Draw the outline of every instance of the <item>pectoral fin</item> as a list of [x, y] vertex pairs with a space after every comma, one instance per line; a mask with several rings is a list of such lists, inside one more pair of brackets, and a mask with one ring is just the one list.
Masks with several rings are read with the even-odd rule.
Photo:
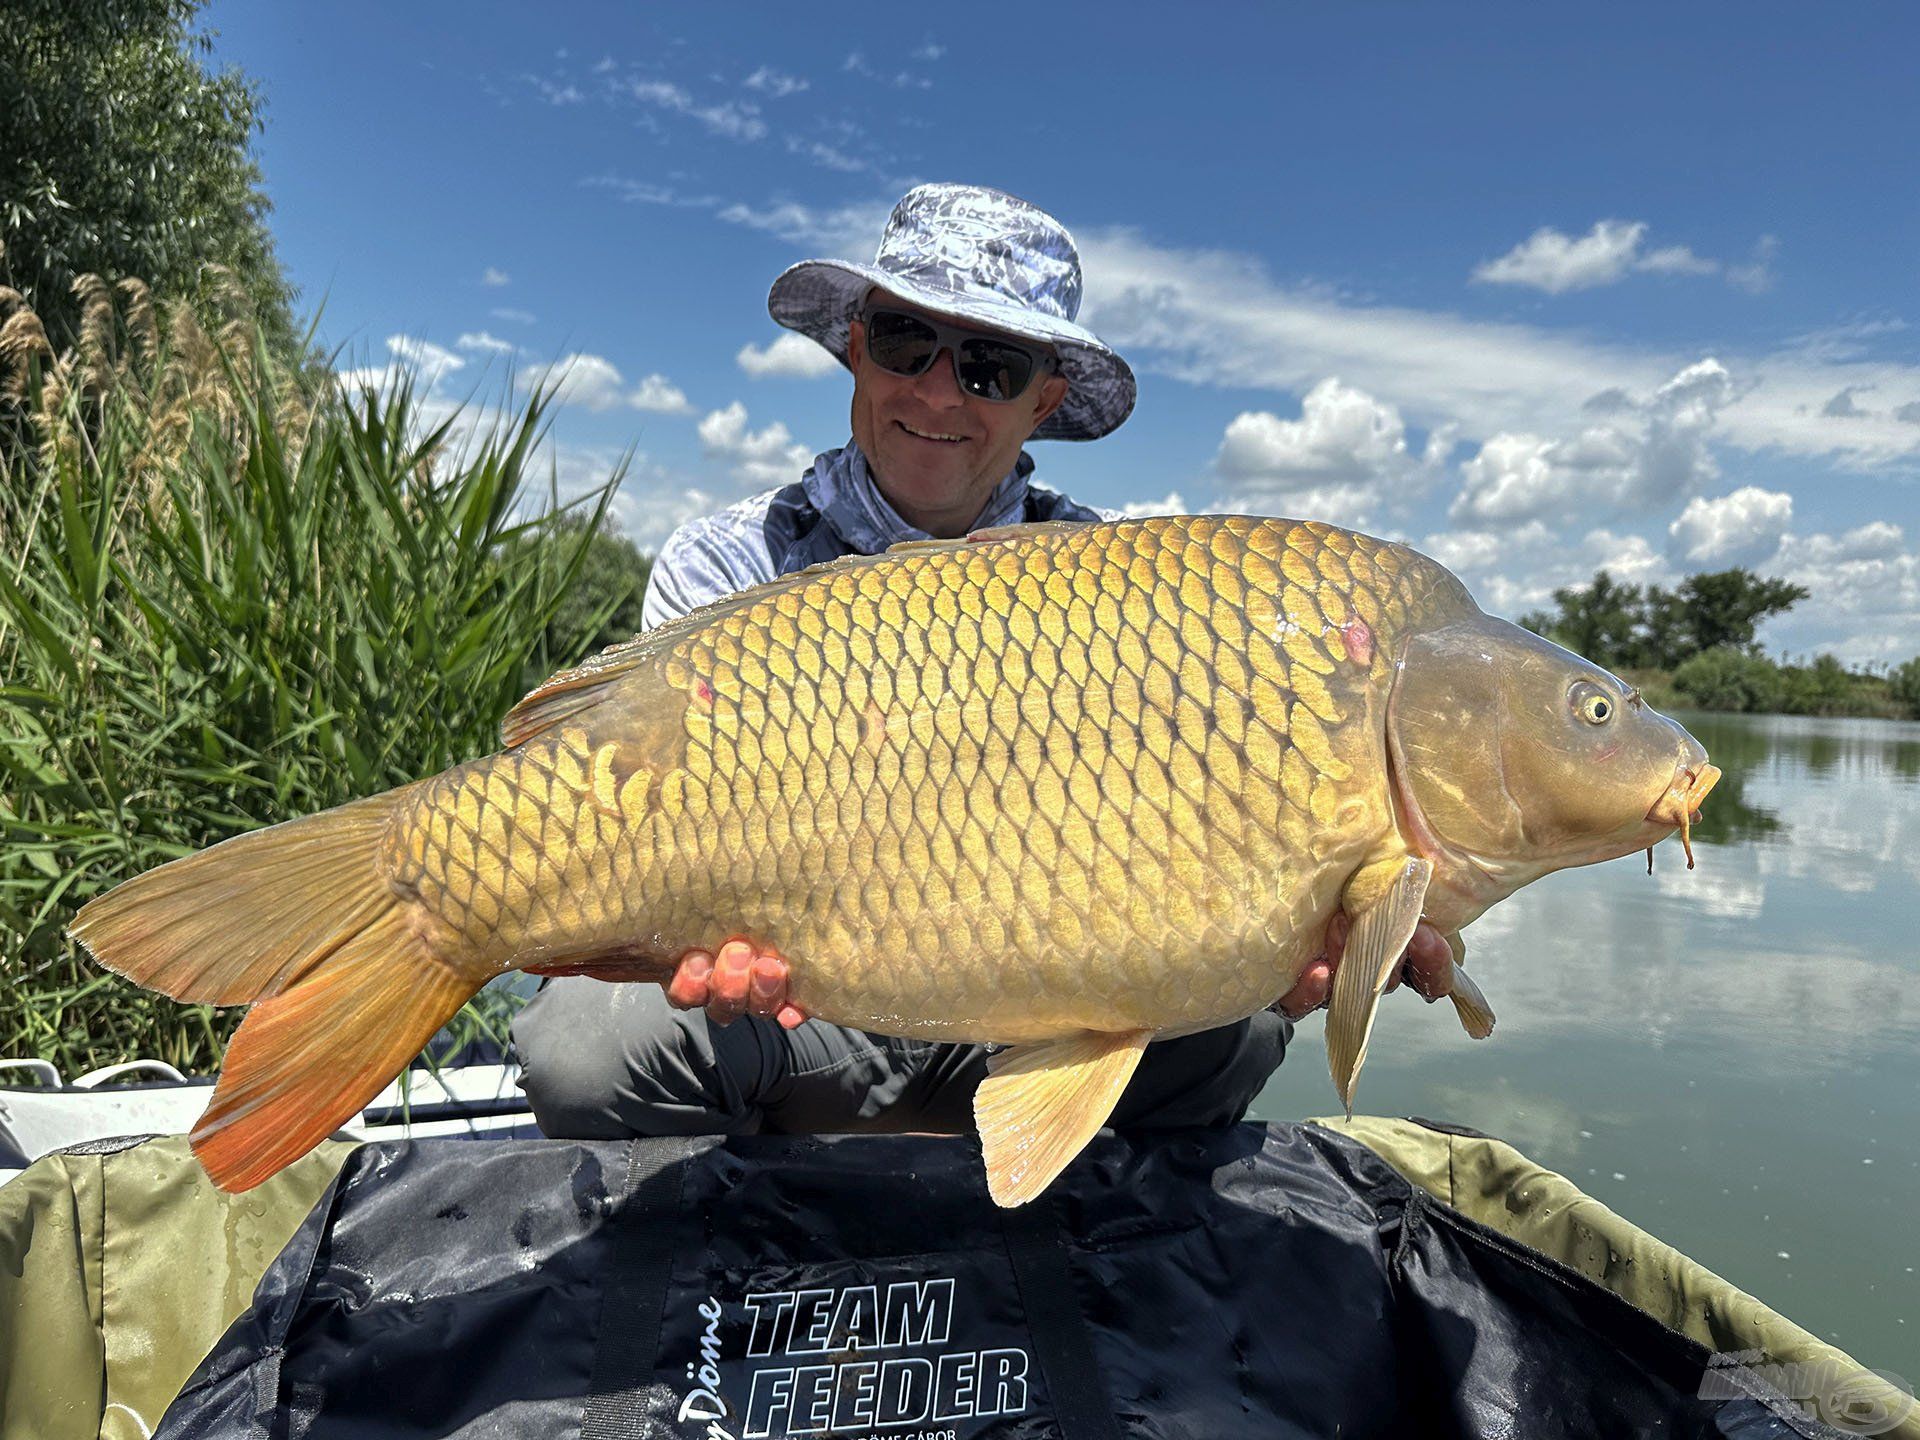
[[1326, 1039], [1331, 1073], [1344, 1105], [1351, 1116], [1353, 1087], [1364, 1060], [1380, 997], [1419, 923], [1433, 865], [1425, 859], [1394, 860], [1390, 877], [1365, 872], [1355, 879], [1372, 883], [1352, 886], [1349, 891], [1371, 892], [1385, 879], [1384, 891], [1356, 915], [1333, 980], [1326, 1027]]
[[1116, 1034], [1089, 1032], [1058, 1040], [1016, 1046], [992, 1056], [974, 1102], [976, 1125], [981, 1136], [990, 1196], [1001, 1207], [1017, 1206], [1037, 1197], [1084, 1146], [1107, 1119], [1135, 1069], [1152, 1031], [1140, 1030]]
[[1453, 988], [1450, 995], [1465, 1031], [1474, 1039], [1488, 1039], [1495, 1025], [1494, 1013], [1484, 994], [1464, 969], [1466, 946], [1462, 936], [1457, 932], [1447, 937], [1453, 952], [1454, 965]]

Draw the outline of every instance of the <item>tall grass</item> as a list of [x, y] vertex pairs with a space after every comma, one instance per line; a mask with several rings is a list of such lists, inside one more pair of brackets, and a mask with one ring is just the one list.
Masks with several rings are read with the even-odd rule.
[[[160, 313], [142, 289], [85, 278], [86, 331], [58, 357], [15, 297], [0, 296], [0, 974], [0, 1055], [39, 1056], [70, 1072], [138, 1055], [211, 1070], [239, 1013], [168, 1003], [96, 968], [63, 932], [78, 905], [132, 875], [246, 829], [299, 816], [403, 783], [498, 747], [497, 722], [525, 689], [598, 631], [604, 612], [580, 616], [580, 636], [548, 633], [620, 477], [617, 470], [569, 523], [550, 495], [529, 519], [531, 463], [546, 420], [541, 394], [454, 446], [466, 416], [428, 418], [409, 384], [351, 395], [270, 355], [243, 314]], [[485, 1001], [464, 1028], [497, 1028], [499, 1006]]]

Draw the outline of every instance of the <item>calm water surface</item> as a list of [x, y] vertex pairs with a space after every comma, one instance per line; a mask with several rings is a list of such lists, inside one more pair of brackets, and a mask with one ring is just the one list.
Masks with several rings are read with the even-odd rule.
[[[1497, 907], [1466, 932], [1470, 964], [1499, 1016], [1495, 1036], [1477, 1044], [1460, 1031], [1451, 1005], [1386, 996], [1357, 1094], [1358, 1111], [1448, 1119], [1500, 1137], [1856, 1359], [1920, 1382], [1920, 890], [1920, 723], [1689, 714], [1680, 716], [1726, 773], [1694, 834], [1698, 868], [1688, 873], [1677, 843], [1662, 843], [1651, 879], [1641, 856], [1550, 876]], [[1263, 1118], [1325, 1114], [1336, 1109], [1315, 1017], [1255, 1108]]]

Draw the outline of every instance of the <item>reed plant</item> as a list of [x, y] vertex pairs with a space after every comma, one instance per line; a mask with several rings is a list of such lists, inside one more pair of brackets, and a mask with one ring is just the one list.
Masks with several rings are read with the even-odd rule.
[[[209, 1072], [240, 1013], [169, 1003], [97, 968], [64, 932], [79, 905], [139, 872], [237, 833], [372, 794], [498, 748], [498, 722], [529, 684], [576, 655], [611, 609], [577, 615], [578, 636], [550, 631], [625, 466], [574, 507], [532, 483], [550, 397], [537, 393], [483, 422], [474, 407], [440, 414], [406, 381], [345, 394], [331, 375], [276, 358], [233, 287], [224, 312], [160, 305], [136, 282], [75, 281], [87, 317], [76, 345], [57, 355], [18, 294], [0, 294], [0, 1025], [0, 1057], [43, 1057], [67, 1074], [138, 1055]], [[497, 1033], [504, 1008], [489, 995], [459, 1028]]]

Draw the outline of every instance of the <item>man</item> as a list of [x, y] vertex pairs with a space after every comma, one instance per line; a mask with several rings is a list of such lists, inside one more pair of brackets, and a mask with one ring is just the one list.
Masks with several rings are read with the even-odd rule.
[[[821, 343], [853, 373], [850, 444], [819, 456], [802, 480], [679, 528], [661, 549], [642, 608], [649, 628], [746, 587], [841, 555], [876, 553], [895, 543], [1026, 522], [1109, 518], [1031, 482], [1028, 439], [1092, 440], [1120, 426], [1133, 407], [1136, 383], [1125, 361], [1076, 321], [1082, 285], [1076, 246], [1058, 221], [1022, 200], [991, 189], [943, 184], [915, 188], [893, 210], [872, 267], [831, 260], [804, 261], [778, 277], [768, 299], [774, 320]], [[545, 1133], [577, 1139], [659, 1134], [971, 1129], [971, 1096], [985, 1072], [985, 1048], [872, 1035], [812, 1020], [785, 999], [785, 961], [738, 939], [683, 957], [670, 989], [569, 978], [550, 981], [514, 1022], [527, 1096]], [[1119, 1127], [1236, 1122], [1282, 1058], [1294, 1018], [1323, 1003], [1345, 929], [1336, 921], [1328, 951], [1272, 1013], [1149, 1047], [1113, 1116]], [[1452, 964], [1445, 941], [1423, 926], [1408, 954], [1414, 986], [1431, 1000], [1448, 991]]]

